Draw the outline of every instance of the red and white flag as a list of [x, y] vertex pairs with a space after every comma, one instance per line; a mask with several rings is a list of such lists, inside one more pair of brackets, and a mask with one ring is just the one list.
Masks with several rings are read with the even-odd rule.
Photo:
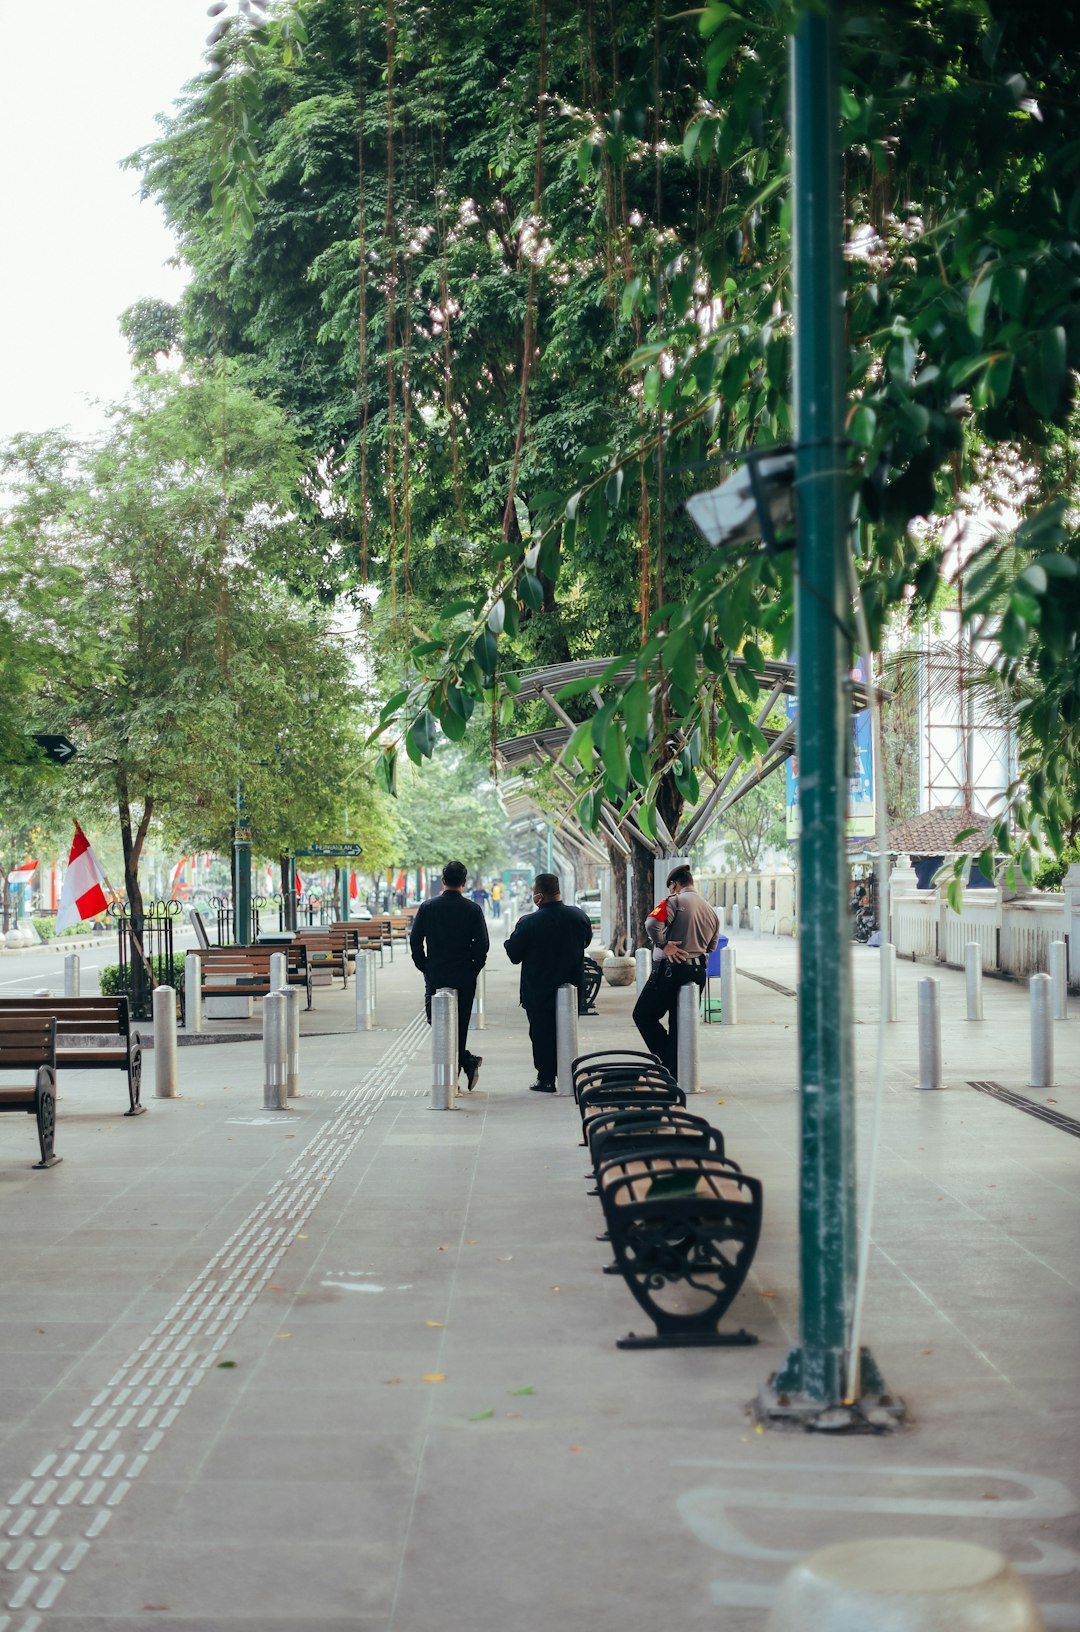
[[302, 898], [304, 893], [304, 884], [298, 869], [295, 872], [295, 892], [298, 900]]
[[77, 821], [55, 924], [55, 933], [103, 913], [108, 905], [103, 887], [104, 877], [89, 842]]
[[10, 889], [29, 883], [37, 871], [39, 862], [35, 859], [23, 863], [8, 874], [8, 883]]
[[357, 874], [354, 870], [350, 870], [349, 897], [351, 901], [357, 901], [359, 894], [359, 887]]
[[187, 857], [181, 857], [171, 871], [169, 879], [170, 899], [176, 901], [178, 891], [187, 862]]

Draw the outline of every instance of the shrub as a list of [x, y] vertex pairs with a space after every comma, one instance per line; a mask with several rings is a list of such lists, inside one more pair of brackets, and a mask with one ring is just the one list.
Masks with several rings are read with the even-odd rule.
[[1056, 891], [1062, 888], [1065, 874], [1070, 864], [1080, 862], [1080, 847], [1070, 846], [1065, 849], [1060, 859], [1054, 858], [1044, 862], [1035, 874], [1033, 882], [1036, 889], [1044, 891]]
[[[164, 954], [152, 956], [151, 961], [156, 981], [170, 985], [177, 989], [183, 986], [185, 962], [183, 956], [174, 955], [171, 961]], [[107, 965], [100, 972], [99, 990], [102, 996], [122, 995], [127, 989], [123, 983], [121, 965]]]

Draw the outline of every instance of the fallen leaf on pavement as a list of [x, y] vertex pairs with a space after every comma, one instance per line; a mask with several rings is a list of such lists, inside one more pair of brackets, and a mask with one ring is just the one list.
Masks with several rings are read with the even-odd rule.
[[580, 1444], [572, 1444], [569, 1448], [570, 1452], [575, 1453], [580, 1452], [582, 1448]]
[[493, 1419], [495, 1414], [493, 1409], [489, 1409], [471, 1416], [467, 1419], [471, 1422], [478, 1422]]
[[425, 1320], [425, 1325], [430, 1328], [441, 1328], [445, 1326], [445, 1323], [441, 1321], [431, 1320]]
[[275, 1333], [275, 1338], [279, 1340], [286, 1339], [291, 1339], [293, 1335], [291, 1331]]
[[759, 1295], [766, 1298], [773, 1298], [778, 1295], [776, 1291], [772, 1289], [760, 1289]]
[[424, 1374], [423, 1381], [430, 1383], [438, 1383], [447, 1379], [447, 1374], [439, 1373], [434, 1373], [430, 1374]]
[[531, 1384], [526, 1386], [510, 1391], [512, 1397], [518, 1397], [531, 1395], [535, 1394], [535, 1389]]
[[396, 1385], [401, 1383], [401, 1377], [394, 1377], [387, 1379], [383, 1379], [384, 1384], [389, 1385]]
[[512, 1261], [513, 1255], [500, 1255], [497, 1257], [497, 1261], [502, 1262], [507, 1262]]

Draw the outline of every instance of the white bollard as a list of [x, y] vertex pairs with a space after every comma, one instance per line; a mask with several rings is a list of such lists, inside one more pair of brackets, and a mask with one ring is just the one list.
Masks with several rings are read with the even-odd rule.
[[176, 992], [171, 986], [163, 985], [154, 989], [152, 996], [152, 1010], [154, 1042], [155, 1098], [177, 1098], [177, 1043]]
[[486, 971], [482, 969], [478, 972], [472, 1015], [477, 1030], [486, 1030]]
[[896, 1022], [898, 1011], [896, 967], [896, 951], [893, 943], [883, 943], [880, 950], [880, 980], [881, 984], [880, 1001], [885, 1020], [888, 1024]]
[[295, 987], [283, 987], [280, 995], [284, 997], [286, 1005], [286, 1070], [287, 1098], [299, 1098], [300, 1008], [300, 990]]
[[721, 984], [721, 1025], [735, 1025], [737, 1021], [736, 968], [736, 949], [730, 945], [721, 949], [720, 956]]
[[653, 966], [653, 955], [650, 948], [640, 948], [635, 951], [635, 963], [636, 995], [640, 996], [651, 975]]
[[283, 992], [268, 992], [263, 1002], [264, 1110], [286, 1110], [288, 1090], [287, 1077], [287, 1006]]
[[66, 955], [64, 962], [64, 998], [79, 998], [81, 994], [81, 968], [79, 954], [73, 952]]
[[288, 981], [287, 976], [287, 956], [283, 953], [273, 953], [269, 961], [270, 967], [270, 990], [274, 992], [287, 990]]
[[458, 995], [455, 989], [443, 988], [433, 994], [431, 1002], [431, 1019], [433, 1076], [431, 1109], [445, 1111], [453, 1109], [457, 1088], [459, 1071], [458, 1048]]
[[755, 906], [751, 912], [753, 939], [757, 940], [761, 940], [761, 925], [762, 915], [760, 906]]
[[376, 953], [368, 951], [359, 951], [355, 965], [355, 1031], [369, 1031], [375, 1029], [376, 989]]
[[1064, 940], [1055, 940], [1049, 946], [1049, 977], [1051, 982], [1052, 1004], [1052, 1018], [1056, 1021], [1067, 1020], [1067, 944]]
[[1013, 1632], [1045, 1632], [1045, 1624], [1033, 1596], [1003, 1556], [970, 1543], [934, 1538], [905, 1537], [840, 1542], [808, 1555], [782, 1580], [765, 1624], [765, 1632], [849, 1632], [850, 1628], [885, 1629], [891, 1632], [982, 1632], [989, 1627]]
[[940, 1089], [942, 1084], [940, 1017], [939, 1002], [939, 982], [932, 977], [925, 977], [918, 982], [918, 1038], [919, 1084], [921, 1089]]
[[202, 1006], [201, 961], [197, 953], [187, 952], [185, 959], [185, 1028], [188, 1033], [201, 1034], [203, 1029]]
[[701, 1093], [699, 1062], [699, 1017], [700, 991], [696, 983], [691, 981], [680, 988], [675, 1018], [677, 1029], [676, 1038], [677, 1080], [685, 1095]]
[[1052, 1087], [1054, 1070], [1053, 1047], [1051, 978], [1048, 974], [1037, 974], [1030, 977], [1029, 985], [1030, 1007], [1031, 1069], [1030, 1087], [1037, 1089], [1048, 1089]]
[[970, 941], [965, 946], [966, 1006], [966, 1017], [969, 1022], [982, 1021], [984, 1017], [983, 1012], [982, 977], [982, 955], [979, 943]]
[[556, 1032], [557, 1094], [564, 1097], [573, 1093], [572, 1061], [578, 1056], [578, 987], [566, 984], [559, 987], [556, 994]]

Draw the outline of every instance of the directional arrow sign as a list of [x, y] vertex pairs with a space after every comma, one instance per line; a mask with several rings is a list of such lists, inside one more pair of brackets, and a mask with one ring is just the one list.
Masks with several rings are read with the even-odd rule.
[[314, 844], [295, 852], [296, 856], [323, 859], [337, 859], [356, 858], [363, 854], [363, 850], [361, 844], [350, 842]]
[[75, 747], [64, 735], [34, 734], [33, 739], [50, 761], [61, 765], [67, 763], [77, 752]]

